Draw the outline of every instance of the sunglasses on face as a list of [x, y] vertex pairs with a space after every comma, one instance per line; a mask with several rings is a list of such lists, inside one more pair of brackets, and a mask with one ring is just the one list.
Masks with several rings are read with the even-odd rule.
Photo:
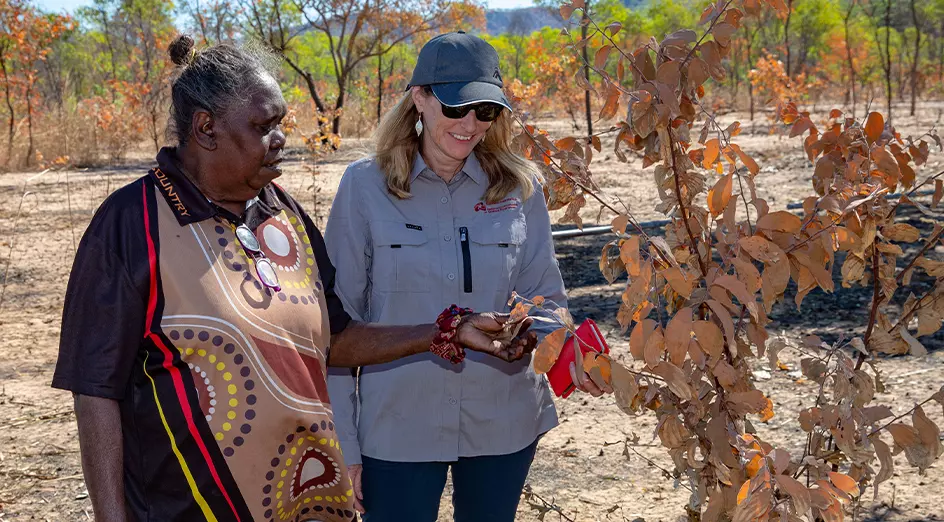
[[440, 102], [442, 113], [446, 118], [453, 119], [462, 119], [471, 111], [475, 110], [476, 119], [482, 122], [493, 122], [499, 117], [504, 107], [498, 104], [487, 102], [456, 107], [448, 106]]
[[264, 286], [271, 289], [276, 292], [281, 291], [279, 280], [274, 266], [261, 249], [261, 245], [252, 230], [246, 224], [242, 224], [236, 227], [235, 232], [237, 239], [244, 250], [252, 257], [255, 262], [257, 276]]

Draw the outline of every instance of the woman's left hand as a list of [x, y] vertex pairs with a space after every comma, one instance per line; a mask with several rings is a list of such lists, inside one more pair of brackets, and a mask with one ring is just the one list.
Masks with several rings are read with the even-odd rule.
[[588, 393], [595, 397], [599, 397], [605, 394], [613, 393], [612, 387], [605, 383], [601, 386], [594, 382], [590, 375], [584, 371], [582, 367], [578, 370], [574, 362], [571, 362], [569, 368], [571, 377], [574, 384], [577, 389]]
[[522, 320], [516, 337], [509, 339], [503, 338], [510, 315], [490, 312], [488, 313], [476, 313], [465, 318], [458, 327], [456, 342], [468, 349], [490, 354], [509, 362], [518, 360], [534, 349], [537, 339], [528, 329], [534, 320], [529, 317]]

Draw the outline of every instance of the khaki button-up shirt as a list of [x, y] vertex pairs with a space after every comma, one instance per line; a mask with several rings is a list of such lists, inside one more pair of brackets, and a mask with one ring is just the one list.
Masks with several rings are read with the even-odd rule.
[[[325, 236], [329, 254], [336, 268], [336, 290], [348, 312], [357, 319], [380, 324], [403, 325], [431, 323], [443, 309], [454, 303], [478, 311], [505, 311], [512, 291], [528, 297], [542, 296], [566, 307], [566, 296], [551, 237], [549, 215], [537, 181], [535, 195], [524, 201], [518, 189], [497, 204], [484, 203], [488, 177], [473, 154], [448, 185], [416, 157], [410, 180], [412, 198], [400, 200], [388, 192], [384, 176], [372, 157], [352, 163], [344, 174], [331, 210]], [[358, 384], [350, 371], [331, 368], [327, 382], [345, 462], [359, 464], [362, 455], [389, 461], [454, 461], [461, 457], [508, 454], [521, 450], [557, 424], [557, 416], [546, 380], [531, 369], [530, 356], [511, 364], [477, 352], [468, 352], [465, 361], [456, 366], [428, 352], [386, 364], [362, 367]]]

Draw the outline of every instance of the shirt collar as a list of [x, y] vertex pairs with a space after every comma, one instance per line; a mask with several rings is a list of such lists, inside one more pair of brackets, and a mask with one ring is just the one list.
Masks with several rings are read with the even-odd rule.
[[462, 170], [474, 181], [479, 185], [488, 185], [488, 177], [481, 166], [474, 151], [467, 159]]
[[[488, 184], [488, 177], [482, 168], [474, 152], [467, 159], [461, 171], [479, 185]], [[415, 157], [410, 176], [411, 185], [421, 173], [428, 168], [421, 154], [417, 153]]]
[[247, 215], [259, 212], [267, 216], [275, 215], [281, 208], [278, 198], [271, 183], [264, 188], [257, 197], [249, 202], [256, 202], [251, 205], [247, 204], [247, 210], [243, 216], [237, 216], [211, 202], [183, 172], [179, 164], [176, 147], [163, 147], [157, 155], [158, 166], [149, 172], [156, 185], [161, 189], [161, 193], [174, 213], [179, 224], [183, 226], [215, 217], [221, 216], [231, 221], [245, 221]]

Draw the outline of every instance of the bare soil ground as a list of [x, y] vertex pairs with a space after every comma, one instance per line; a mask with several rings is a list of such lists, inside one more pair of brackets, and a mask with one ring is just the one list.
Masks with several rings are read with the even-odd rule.
[[[150, 154], [143, 153], [127, 165], [96, 170], [6, 174], [0, 177], [0, 352], [0, 520], [90, 520], [91, 507], [81, 473], [75, 424], [70, 396], [49, 387], [56, 358], [62, 300], [76, 245], [95, 209], [109, 192], [145, 173], [151, 163]], [[689, 496], [659, 469], [673, 466], [653, 435], [653, 416], [626, 417], [611, 399], [576, 396], [558, 402], [562, 425], [543, 438], [528, 480], [535, 493], [577, 521], [678, 520]], [[601, 246], [612, 237], [598, 236], [558, 241], [556, 246], [576, 318], [592, 317], [603, 325], [615, 354], [630, 365], [627, 340], [614, 321], [622, 284], [607, 284], [596, 267]], [[770, 330], [795, 341], [813, 332], [828, 340], [862, 334], [867, 322], [869, 290], [859, 287], [828, 294], [812, 292], [798, 312], [790, 294], [774, 313]], [[776, 211], [811, 194], [810, 169], [797, 140], [769, 135], [762, 115], [736, 141], [762, 165], [757, 191]], [[855, 517], [861, 520], [944, 520], [944, 463], [938, 463], [920, 477], [899, 455], [895, 477], [884, 485], [873, 502], [870, 489]], [[773, 398], [777, 416], [756, 428], [762, 436], [798, 454], [805, 440], [796, 421], [797, 411], [812, 404], [818, 388], [798, 375], [799, 354], [788, 349], [780, 357], [791, 370], [774, 370], [758, 364], [759, 387]], [[902, 413], [944, 384], [944, 333], [921, 339], [931, 352], [928, 356], [889, 358], [878, 361], [887, 389], [875, 399]], [[611, 136], [595, 164], [596, 179], [608, 196], [622, 199], [640, 222], [665, 218], [653, 210], [658, 200], [650, 170], [643, 171], [638, 159], [624, 165], [614, 159]], [[324, 218], [345, 165], [366, 152], [366, 142], [347, 141], [340, 152], [321, 165], [313, 178], [303, 166], [302, 152], [294, 152], [281, 183], [313, 213]], [[917, 119], [902, 117], [898, 123], [902, 134], [919, 135], [939, 123], [941, 112], [937, 106], [926, 106]], [[543, 516], [523, 499], [517, 519], [522, 521], [567, 520], [554, 511]], [[657, 466], [634, 454], [624, 457], [621, 441], [635, 433], [641, 438], [636, 450]], [[942, 218], [940, 209], [934, 217], [908, 214], [911, 223], [926, 231]], [[918, 179], [943, 169], [944, 155], [936, 151]], [[589, 205], [582, 215], [586, 223], [597, 223], [598, 208]], [[937, 406], [927, 408], [932, 419], [944, 426], [944, 412]], [[452, 520], [448, 493], [442, 504], [441, 520]], [[558, 135], [568, 132], [565, 122], [550, 122], [549, 127]], [[723, 120], [745, 119], [747, 115], [727, 115]], [[944, 249], [938, 247], [932, 255], [944, 259]]]

